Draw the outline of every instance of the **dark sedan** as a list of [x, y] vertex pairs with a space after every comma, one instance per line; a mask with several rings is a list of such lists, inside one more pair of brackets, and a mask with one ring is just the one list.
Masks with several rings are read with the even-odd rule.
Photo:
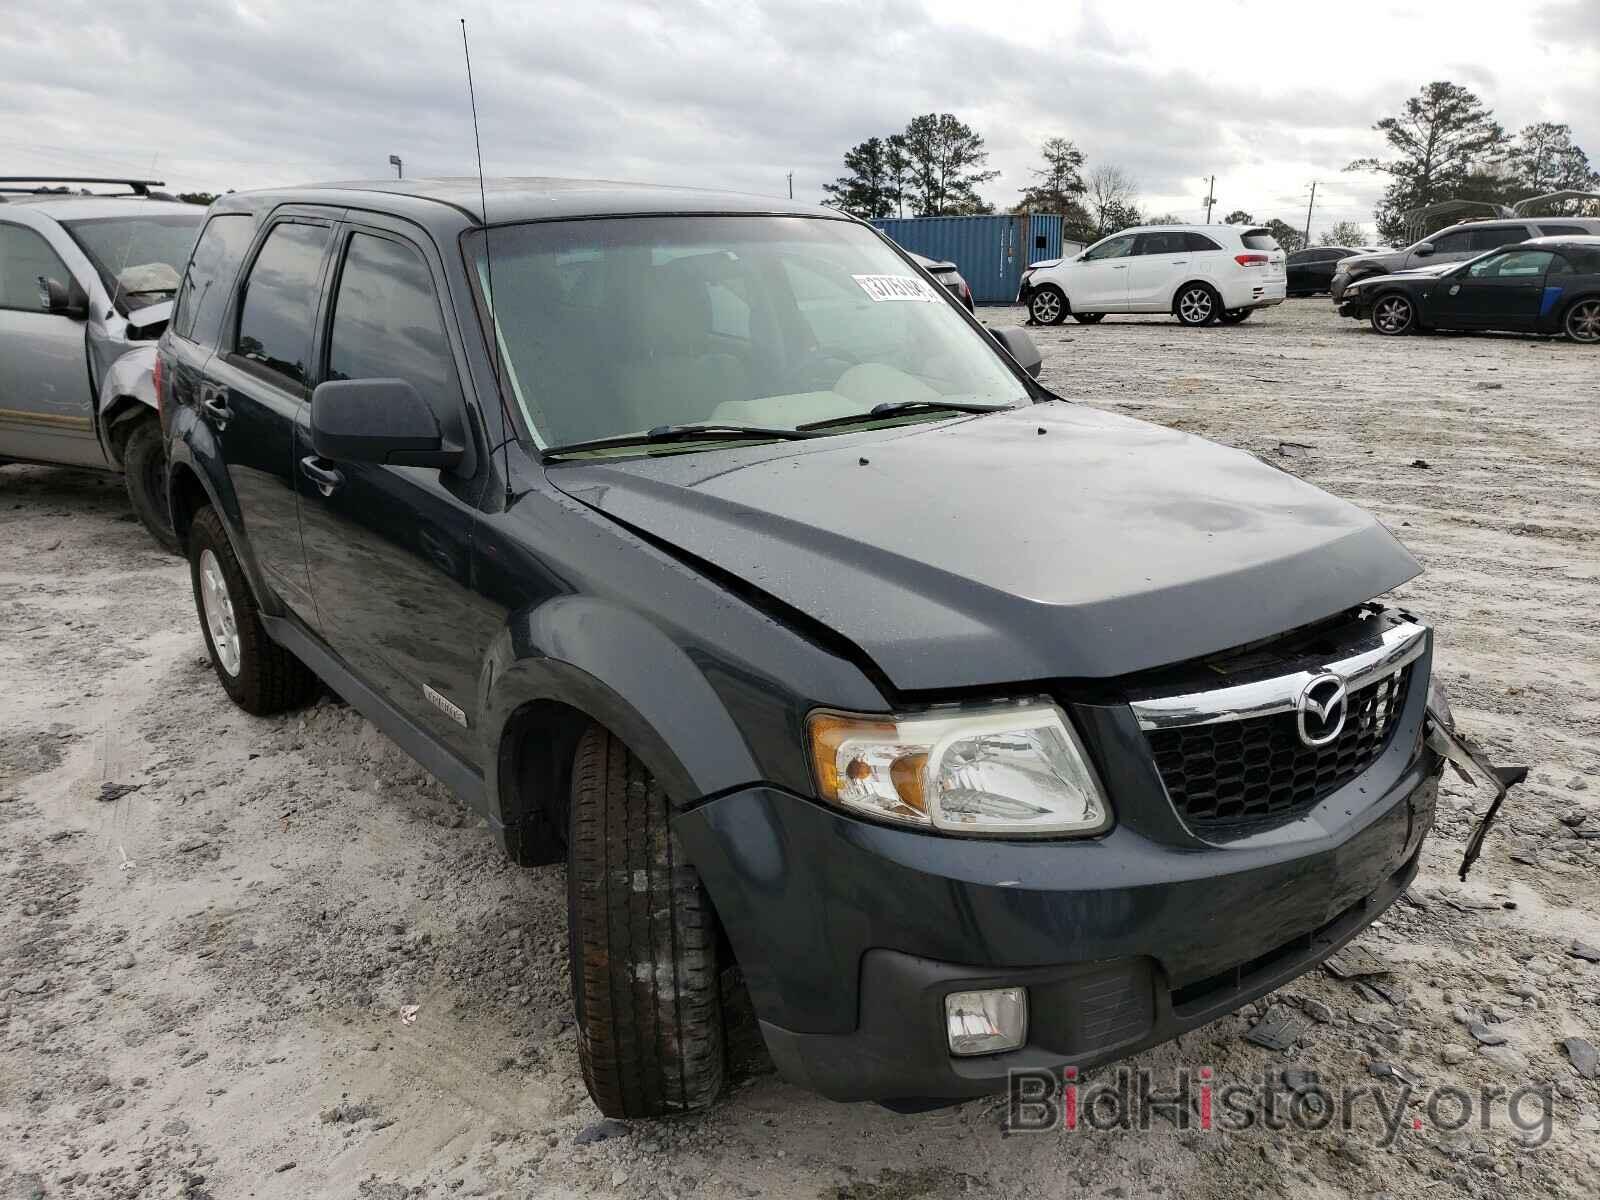
[[1493, 251], [1438, 273], [1405, 273], [1367, 278], [1347, 286], [1339, 302], [1340, 315], [1369, 321], [1376, 332], [1391, 336], [1429, 329], [1492, 330], [1562, 335], [1580, 343], [1600, 344], [1600, 237], [1542, 237]]
[[1329, 291], [1337, 265], [1341, 260], [1364, 253], [1363, 250], [1346, 247], [1323, 246], [1303, 249], [1289, 254], [1286, 261], [1287, 275], [1287, 294], [1291, 296], [1304, 296]]
[[933, 260], [908, 251], [910, 257], [961, 302], [969, 312], [974, 311], [974, 301], [970, 287], [953, 262]]

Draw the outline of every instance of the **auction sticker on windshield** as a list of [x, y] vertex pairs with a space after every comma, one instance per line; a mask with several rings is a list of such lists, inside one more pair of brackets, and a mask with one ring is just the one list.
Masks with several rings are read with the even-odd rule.
[[894, 301], [899, 300], [933, 302], [936, 298], [931, 288], [923, 281], [914, 277], [891, 275], [853, 275], [852, 277], [874, 302]]

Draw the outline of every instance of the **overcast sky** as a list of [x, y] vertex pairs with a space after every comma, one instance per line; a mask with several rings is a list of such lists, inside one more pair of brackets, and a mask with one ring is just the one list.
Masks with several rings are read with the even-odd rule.
[[181, 3], [170, 0], [6, 0], [0, 34], [0, 173], [153, 174], [178, 190], [219, 190], [389, 174], [388, 155], [401, 154], [408, 174], [470, 174], [474, 158], [457, 15], [469, 18], [487, 173], [606, 177], [784, 194], [792, 170], [796, 197], [820, 200], [845, 148], [927, 111], [953, 111], [984, 135], [999, 177], [984, 193], [999, 206], [1015, 200], [1044, 137], [1068, 136], [1096, 163], [1117, 163], [1139, 180], [1145, 211], [1202, 220], [1206, 176], [1215, 173], [1218, 205], [1303, 224], [1308, 185], [1319, 180], [1314, 232], [1341, 218], [1369, 222], [1382, 179], [1340, 171], [1352, 158], [1384, 150], [1370, 126], [1431, 79], [1450, 79], [1476, 89], [1510, 130], [1541, 119], [1571, 122], [1579, 142], [1600, 160], [1600, 0], [1551, 0], [1543, 5], [1237, 2], [996, 4], [947, 0], [781, 0], [773, 3], [550, 0], [540, 4], [315, 2]]

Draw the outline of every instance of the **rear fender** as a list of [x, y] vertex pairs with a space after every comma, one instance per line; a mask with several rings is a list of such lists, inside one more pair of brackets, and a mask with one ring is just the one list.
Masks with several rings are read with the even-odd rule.
[[179, 476], [187, 475], [198, 481], [210, 506], [217, 510], [258, 606], [269, 615], [282, 616], [285, 610], [275, 595], [266, 585], [248, 540], [244, 535], [240, 509], [213, 429], [188, 406], [179, 406], [172, 416], [167, 441], [170, 516], [181, 541], [185, 541], [188, 522], [176, 507], [179, 497], [187, 492]]

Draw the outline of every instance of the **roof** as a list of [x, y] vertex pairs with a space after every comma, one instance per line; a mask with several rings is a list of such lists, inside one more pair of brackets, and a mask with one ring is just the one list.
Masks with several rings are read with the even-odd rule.
[[[793, 200], [733, 192], [613, 181], [525, 177], [484, 179], [483, 194], [491, 223], [598, 216], [739, 213], [777, 214], [855, 220], [835, 210]], [[472, 177], [340, 181], [253, 192], [232, 193], [218, 204], [254, 206], [264, 201], [280, 203], [334, 203], [372, 207], [375, 193], [394, 198], [396, 212], [416, 213], [418, 199], [449, 206], [478, 224], [481, 210], [479, 180]]]
[[1548, 235], [1528, 239], [1521, 245], [1546, 246], [1566, 246], [1591, 247], [1600, 246], [1600, 235]]
[[148, 215], [193, 214], [198, 222], [207, 210], [202, 206], [181, 202], [139, 198], [131, 195], [97, 196], [34, 193], [22, 195], [7, 195], [0, 209], [0, 217], [9, 209], [25, 206], [32, 212], [58, 220], [87, 219], [97, 217], [122, 217]]

